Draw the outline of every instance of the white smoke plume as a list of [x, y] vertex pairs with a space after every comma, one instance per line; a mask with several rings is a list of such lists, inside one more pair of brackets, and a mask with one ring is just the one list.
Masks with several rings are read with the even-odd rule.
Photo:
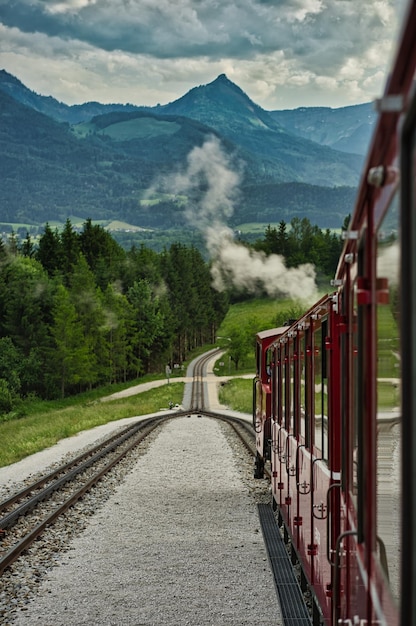
[[167, 186], [178, 194], [185, 194], [190, 200], [186, 212], [186, 216], [190, 224], [199, 229], [203, 233], [212, 263], [213, 286], [220, 291], [230, 286], [253, 293], [264, 291], [271, 297], [281, 296], [304, 300], [308, 300], [316, 296], [315, 273], [314, 266], [310, 264], [288, 269], [282, 256], [276, 255], [267, 256], [262, 253], [254, 251], [235, 241], [233, 232], [225, 223], [226, 218], [231, 217], [239, 195], [240, 173], [232, 167], [229, 159], [222, 149], [219, 140], [211, 135], [201, 147], [194, 148], [188, 156], [186, 170], [169, 179]]

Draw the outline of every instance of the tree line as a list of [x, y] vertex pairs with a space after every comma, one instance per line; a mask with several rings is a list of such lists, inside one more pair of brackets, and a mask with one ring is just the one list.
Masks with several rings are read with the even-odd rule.
[[[322, 230], [317, 226], [313, 226], [308, 219], [295, 217], [287, 224], [284, 220], [280, 221], [278, 228], [269, 225], [266, 229], [264, 238], [254, 243], [254, 248], [263, 251], [266, 255], [275, 254], [281, 255], [285, 258], [287, 267], [296, 267], [305, 263], [312, 263], [316, 268], [318, 272], [326, 276], [333, 276], [341, 253], [343, 244], [340, 236], [329, 229]], [[342, 229], [347, 229], [349, 218], [345, 218]]]
[[87, 220], [80, 232], [76, 232], [68, 219], [61, 233], [47, 225], [38, 243], [34, 245], [29, 234], [20, 245], [14, 235], [0, 245], [0, 412], [10, 411], [18, 399], [32, 394], [47, 399], [62, 397], [105, 384], [135, 379], [147, 372], [158, 371], [167, 364], [182, 363], [192, 348], [215, 341], [216, 331], [228, 308], [227, 296], [212, 289], [209, 267], [197, 250], [176, 244], [159, 254], [143, 247], [124, 250], [102, 227]]
[[[160, 252], [141, 246], [125, 250], [104, 228], [88, 219], [77, 232], [68, 218], [61, 232], [47, 224], [35, 245], [29, 233], [20, 241], [13, 232], [6, 241], [0, 239], [0, 414], [12, 411], [21, 398], [34, 396], [44, 399], [63, 397], [103, 385], [137, 379], [146, 373], [164, 371], [166, 365], [182, 364], [193, 348], [215, 342], [217, 331], [228, 309], [232, 293], [219, 293], [213, 289], [209, 264], [195, 247], [176, 243]], [[255, 247], [266, 252], [284, 254], [289, 267], [306, 261], [315, 262], [322, 272], [334, 272], [338, 256], [339, 238], [310, 225], [308, 220], [293, 219], [289, 229], [283, 221], [277, 229], [268, 227], [262, 240], [256, 242]]]

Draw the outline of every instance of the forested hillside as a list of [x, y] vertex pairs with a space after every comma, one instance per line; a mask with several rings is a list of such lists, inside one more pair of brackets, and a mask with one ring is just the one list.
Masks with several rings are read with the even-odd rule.
[[[58, 123], [45, 115], [22, 105], [0, 91], [0, 120], [9, 122], [0, 124], [0, 141], [2, 222], [41, 225], [48, 221], [57, 220], [64, 223], [70, 214], [97, 220], [121, 220], [141, 226], [166, 228], [185, 223], [180, 208], [172, 201], [161, 201], [156, 210], [149, 211], [149, 207], [140, 203], [142, 194], [156, 176], [171, 171], [172, 159], [183, 161], [194, 145], [201, 144], [210, 130], [197, 122], [176, 117], [161, 122], [136, 113], [136, 128], [141, 128], [141, 134], [122, 139], [119, 135], [110, 141], [107, 134], [95, 133], [92, 137], [87, 132], [74, 134], [68, 126]], [[173, 128], [174, 132], [167, 147], [165, 144], [167, 127]], [[114, 119], [110, 116], [105, 126], [114, 127]], [[146, 136], [146, 129], [152, 129], [153, 136]]]
[[[186, 216], [206, 187], [206, 177], [212, 162], [212, 155], [205, 154], [204, 172], [192, 180], [194, 187], [178, 195], [172, 182], [174, 176], [184, 176], [191, 161], [200, 149], [216, 138], [221, 158], [229, 173], [238, 176], [238, 192], [232, 214], [227, 215], [227, 224], [234, 227], [247, 222], [267, 223], [306, 217], [321, 227], [339, 228], [351, 205], [362, 162], [362, 155], [338, 151], [289, 131], [269, 113], [257, 105], [236, 85], [223, 74], [211, 83], [193, 89], [175, 102], [155, 107], [134, 107], [88, 103], [76, 109], [34, 93], [5, 72], [0, 72], [0, 140], [2, 224], [4, 232], [13, 224], [32, 227], [33, 234], [48, 221], [56, 221], [63, 225], [66, 219], [75, 216], [82, 221], [88, 218], [102, 222], [120, 221], [137, 227], [165, 231], [189, 226]], [[346, 131], [338, 114], [337, 134]], [[355, 132], [355, 127], [350, 124], [347, 135]], [[222, 199], [217, 199], [220, 212]]]
[[135, 379], [149, 371], [162, 371], [167, 363], [182, 363], [190, 349], [214, 340], [216, 330], [227, 309], [227, 298], [212, 289], [209, 269], [197, 250], [176, 245], [159, 255], [145, 248], [124, 251], [105, 230], [87, 220], [81, 233], [75, 233], [69, 221], [61, 234], [47, 226], [38, 248], [34, 249], [29, 236], [18, 250], [13, 239], [0, 250], [0, 411], [10, 410], [16, 397], [35, 394], [46, 399], [76, 393], [94, 386]]
[[[28, 235], [20, 245], [13, 235], [0, 244], [0, 416], [19, 410], [19, 400], [34, 396], [46, 399], [59, 398], [103, 385], [133, 380], [148, 372], [164, 372], [166, 365], [182, 364], [195, 347], [215, 343], [217, 330], [227, 311], [231, 299], [251, 298], [253, 293], [231, 285], [221, 291], [213, 289], [210, 265], [195, 248], [176, 244], [158, 253], [142, 246], [125, 251], [103, 228], [87, 220], [77, 233], [68, 219], [62, 232], [47, 226], [37, 246]], [[285, 255], [288, 267], [296, 267], [306, 261], [314, 261], [318, 274], [333, 275], [341, 246], [340, 238], [311, 224], [305, 219], [280, 224], [279, 229], [269, 227], [253, 248], [267, 255]], [[238, 329], [235, 341], [249, 351], [253, 350], [253, 323], [250, 327]]]

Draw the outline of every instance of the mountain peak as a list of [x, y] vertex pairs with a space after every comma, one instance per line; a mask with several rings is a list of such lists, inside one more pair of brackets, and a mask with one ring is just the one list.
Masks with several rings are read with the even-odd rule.
[[229, 80], [225, 73], [223, 73], [219, 75], [218, 76], [213, 82], [222, 82], [235, 84], [231, 81]]
[[163, 113], [180, 115], [191, 118], [209, 125], [230, 138], [240, 133], [242, 129], [261, 130], [269, 130], [281, 132], [281, 128], [266, 111], [252, 101], [244, 91], [227, 77], [224, 72], [210, 83], [193, 88], [179, 99], [163, 107]]
[[226, 74], [222, 73], [223, 74], [218, 75], [216, 79], [210, 83], [206, 85], [202, 86], [202, 88], [208, 88], [213, 87], [217, 88], [226, 87], [233, 90], [233, 91], [243, 95], [249, 100], [250, 100], [249, 96], [236, 84], [228, 78]]

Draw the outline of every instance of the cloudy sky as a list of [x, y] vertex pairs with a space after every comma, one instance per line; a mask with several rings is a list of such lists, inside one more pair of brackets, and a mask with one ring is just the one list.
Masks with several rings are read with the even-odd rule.
[[312, 106], [345, 106], [369, 101], [380, 96], [392, 55], [400, 17], [406, 0], [226, 0], [0, 0], [0, 68], [8, 71], [37, 93], [52, 96], [68, 104], [96, 101], [152, 105], [170, 103], [195, 86], [209, 83], [223, 72], [258, 104], [268, 110]]

